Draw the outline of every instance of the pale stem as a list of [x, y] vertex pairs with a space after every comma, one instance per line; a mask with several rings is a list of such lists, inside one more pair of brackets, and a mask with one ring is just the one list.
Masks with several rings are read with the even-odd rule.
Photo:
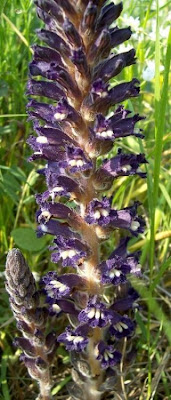
[[122, 352], [122, 357], [120, 365], [121, 380], [121, 384], [122, 390], [124, 397], [125, 400], [127, 400], [127, 395], [125, 387], [123, 372], [123, 364], [125, 355], [127, 342], [127, 338], [124, 338], [124, 340]]
[[49, 384], [50, 380], [49, 371], [45, 371], [44, 375], [42, 377], [41, 381], [39, 381], [39, 384], [40, 394], [38, 398], [38, 400], [50, 400], [52, 399], [51, 392], [51, 388]]

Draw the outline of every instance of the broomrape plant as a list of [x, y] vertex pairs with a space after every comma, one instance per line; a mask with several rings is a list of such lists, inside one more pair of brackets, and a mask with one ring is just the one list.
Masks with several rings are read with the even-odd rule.
[[[131, 38], [131, 28], [120, 29], [112, 24], [122, 12], [122, 2], [116, 5], [102, 0], [87, 1], [83, 0], [36, 0], [37, 14], [45, 22], [45, 28], [37, 30], [38, 38], [48, 46], [33, 45], [34, 57], [30, 65], [30, 79], [28, 83], [27, 93], [30, 97], [28, 105], [29, 120], [32, 120], [37, 137], [30, 135], [28, 142], [34, 151], [29, 160], [47, 160], [44, 168], [37, 171], [45, 177], [47, 188], [45, 192], [36, 195], [36, 200], [39, 206], [37, 217], [38, 226], [37, 231], [38, 236], [49, 234], [54, 236], [51, 259], [53, 263], [60, 263], [64, 269], [64, 274], [59, 274], [55, 271], [49, 272], [42, 278], [41, 289], [37, 290], [33, 276], [19, 250], [14, 249], [8, 253], [6, 270], [7, 290], [10, 295], [10, 303], [23, 337], [18, 337], [14, 343], [24, 351], [21, 356], [31, 376], [39, 382], [40, 392], [38, 399], [47, 400], [51, 399], [51, 382], [50, 369], [57, 346], [63, 342], [71, 356], [73, 383], [67, 386], [72, 399], [97, 400], [104, 399], [107, 393], [114, 390], [119, 363], [123, 361], [123, 341], [132, 336], [135, 329], [134, 312], [138, 295], [129, 282], [127, 276], [131, 274], [140, 275], [139, 253], [128, 254], [127, 245], [130, 237], [143, 232], [144, 222], [141, 216], [137, 214], [138, 202], [119, 210], [114, 207], [112, 196], [107, 194], [116, 178], [138, 174], [142, 179], [146, 176], [139, 166], [147, 162], [143, 154], [126, 154], [119, 149], [117, 156], [105, 158], [112, 149], [116, 140], [132, 135], [143, 139], [142, 130], [135, 128], [135, 124], [144, 118], [137, 114], [130, 117], [130, 111], [120, 104], [125, 100], [139, 95], [139, 83], [138, 79], [110, 86], [110, 79], [117, 75], [127, 66], [135, 64], [135, 49], [119, 54], [115, 52], [115, 47]], [[57, 337], [55, 332], [46, 333], [46, 318], [58, 317], [62, 312], [68, 316], [69, 326]], [[101, 246], [117, 229], [121, 229], [121, 239], [116, 249], [104, 261]], [[41, 304], [39, 295], [43, 292], [46, 296], [45, 304]], [[130, 236], [122, 237], [123, 230], [127, 230]], [[130, 357], [130, 353], [125, 353], [126, 363]], [[40, 100], [35, 100], [36, 95]]]

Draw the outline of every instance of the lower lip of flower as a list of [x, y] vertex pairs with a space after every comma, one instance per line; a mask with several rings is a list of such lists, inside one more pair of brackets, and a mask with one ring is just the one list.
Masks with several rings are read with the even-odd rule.
[[107, 210], [104, 209], [100, 209], [94, 212], [94, 218], [96, 219], [100, 219], [101, 216], [106, 217], [110, 214], [109, 213]]
[[140, 225], [141, 224], [137, 221], [133, 221], [131, 224], [131, 227], [130, 227], [132, 231], [137, 231]]
[[74, 256], [78, 253], [76, 251], [71, 249], [72, 250], [66, 250], [61, 252], [61, 255], [62, 259], [66, 260], [64, 259], [69, 258], [75, 257]]
[[78, 167], [82, 167], [84, 163], [83, 162], [81, 159], [79, 160], [71, 160], [69, 161], [69, 165], [73, 167], [74, 166]]
[[77, 336], [69, 335], [67, 336], [67, 340], [74, 343], [75, 344], [83, 341], [85, 339], [81, 336]]
[[121, 271], [114, 269], [110, 271], [109, 276], [110, 278], [114, 278], [115, 276], [118, 277], [121, 275]]
[[50, 281], [50, 284], [54, 286], [52, 287], [60, 290], [58, 291], [62, 291], [66, 289], [67, 287], [67, 286], [56, 280], [54, 280]]
[[118, 322], [118, 323], [114, 325], [114, 327], [117, 331], [122, 332], [123, 332], [124, 329], [128, 329], [128, 327], [125, 323], [121, 322]]

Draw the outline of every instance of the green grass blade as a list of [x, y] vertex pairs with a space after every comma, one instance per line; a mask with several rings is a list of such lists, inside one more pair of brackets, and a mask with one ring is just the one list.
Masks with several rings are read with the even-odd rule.
[[170, 322], [161, 308], [158, 303], [151, 294], [151, 290], [147, 289], [145, 280], [143, 283], [138, 280], [138, 279], [134, 277], [135, 278], [130, 278], [131, 282], [133, 286], [139, 293], [146, 303], [151, 313], [155, 316], [158, 321], [162, 322], [163, 326], [163, 329], [167, 337], [170, 344], [171, 344], [171, 324]]
[[6, 374], [7, 370], [8, 362], [8, 357], [4, 354], [2, 358], [1, 371], [1, 379], [2, 391], [4, 398], [4, 400], [10, 400], [10, 396], [8, 387]]
[[171, 263], [171, 257], [169, 257], [169, 259], [160, 266], [160, 268], [159, 272], [153, 282], [151, 286], [151, 290], [153, 291], [160, 281], [161, 278], [166, 270], [170, 267]]
[[66, 379], [64, 379], [57, 385], [53, 388], [52, 393], [53, 396], [60, 392], [60, 391], [71, 379], [71, 375], [68, 376], [64, 378]]
[[171, 57], [171, 27], [170, 30], [168, 38], [167, 50], [166, 55], [165, 64], [164, 81], [162, 91], [161, 98], [159, 106], [160, 107], [159, 118], [159, 122], [156, 126], [156, 138], [155, 155], [154, 176], [154, 206], [157, 202], [159, 183], [159, 179], [160, 169], [162, 150], [163, 138], [165, 122], [165, 118], [166, 108], [168, 97], [168, 86], [169, 76]]

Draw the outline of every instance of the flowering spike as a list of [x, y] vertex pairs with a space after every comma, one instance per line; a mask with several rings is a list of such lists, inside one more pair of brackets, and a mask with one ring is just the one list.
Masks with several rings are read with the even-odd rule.
[[[112, 157], [109, 152], [118, 139], [129, 136], [143, 138], [142, 129], [134, 126], [144, 118], [137, 114], [129, 116], [130, 111], [120, 104], [126, 100], [139, 96], [139, 81], [135, 78], [128, 82], [122, 82], [111, 85], [110, 79], [117, 76], [125, 68], [136, 63], [135, 49], [115, 54], [110, 50], [129, 39], [132, 33], [130, 27], [120, 29], [116, 26], [111, 25], [121, 15], [122, 3], [116, 5], [112, 2], [107, 5], [105, 0], [35, 0], [38, 16], [45, 22], [45, 28], [37, 30], [38, 37], [46, 45], [33, 45], [34, 57], [29, 67], [31, 76], [28, 83], [27, 92], [30, 97], [28, 105], [29, 119], [33, 121], [34, 130], [37, 136], [29, 136], [28, 142], [33, 150], [30, 160], [45, 159], [45, 166], [37, 171], [45, 177], [47, 190], [35, 196], [39, 207], [37, 214], [38, 227], [37, 232], [38, 237], [49, 233], [53, 238], [53, 243], [50, 247], [52, 263], [63, 265], [62, 273], [49, 272], [41, 279], [41, 292], [46, 295], [46, 309], [40, 307], [33, 277], [26, 267], [21, 272], [21, 276], [11, 274], [7, 265], [7, 289], [10, 294], [11, 306], [18, 321], [18, 326], [25, 338], [19, 338], [14, 342], [25, 351], [22, 358], [34, 378], [39, 379], [44, 374], [52, 360], [56, 345], [55, 336], [51, 332], [45, 338], [43, 328], [47, 311], [55, 318], [62, 314], [67, 314], [70, 324], [64, 332], [59, 332], [58, 342], [64, 344], [71, 353], [71, 360], [74, 368], [73, 375], [74, 383], [68, 387], [70, 394], [74, 398], [88, 400], [101, 400], [106, 392], [113, 390], [113, 383], [117, 378], [117, 365], [122, 358], [120, 342], [126, 337], [130, 338], [135, 330], [134, 313], [138, 296], [129, 283], [129, 274], [140, 275], [139, 253], [131, 254], [127, 252], [128, 237], [121, 240], [117, 248], [103, 261], [101, 243], [106, 240], [115, 229], [129, 231], [130, 236], [136, 236], [144, 231], [144, 222], [142, 217], [137, 215], [138, 202], [124, 208], [117, 210], [107, 190], [111, 188], [114, 179], [125, 176], [138, 175], [144, 179], [145, 173], [139, 166], [147, 163], [144, 154], [125, 154], [119, 148]], [[42, 354], [35, 353], [35, 343], [41, 343], [44, 349]], [[108, 153], [107, 159], [98, 158]], [[112, 112], [109, 117], [108, 112], [112, 106]], [[24, 279], [24, 285], [19, 282]], [[34, 326], [33, 333], [30, 324]]]
[[[10, 304], [15, 317], [18, 322], [17, 326], [22, 333], [24, 337], [17, 337], [14, 342], [15, 346], [20, 347], [24, 353], [23, 353], [22, 358], [31, 376], [38, 381], [40, 388], [40, 396], [42, 396], [42, 400], [50, 400], [51, 398], [50, 392], [51, 382], [49, 364], [47, 355], [50, 349], [45, 346], [46, 337], [45, 332], [45, 310], [39, 306], [39, 295], [36, 289], [36, 285], [32, 274], [22, 255], [18, 249], [13, 249], [8, 254], [6, 264], [6, 288], [10, 297]], [[56, 340], [56, 334], [53, 334], [54, 340]]]

